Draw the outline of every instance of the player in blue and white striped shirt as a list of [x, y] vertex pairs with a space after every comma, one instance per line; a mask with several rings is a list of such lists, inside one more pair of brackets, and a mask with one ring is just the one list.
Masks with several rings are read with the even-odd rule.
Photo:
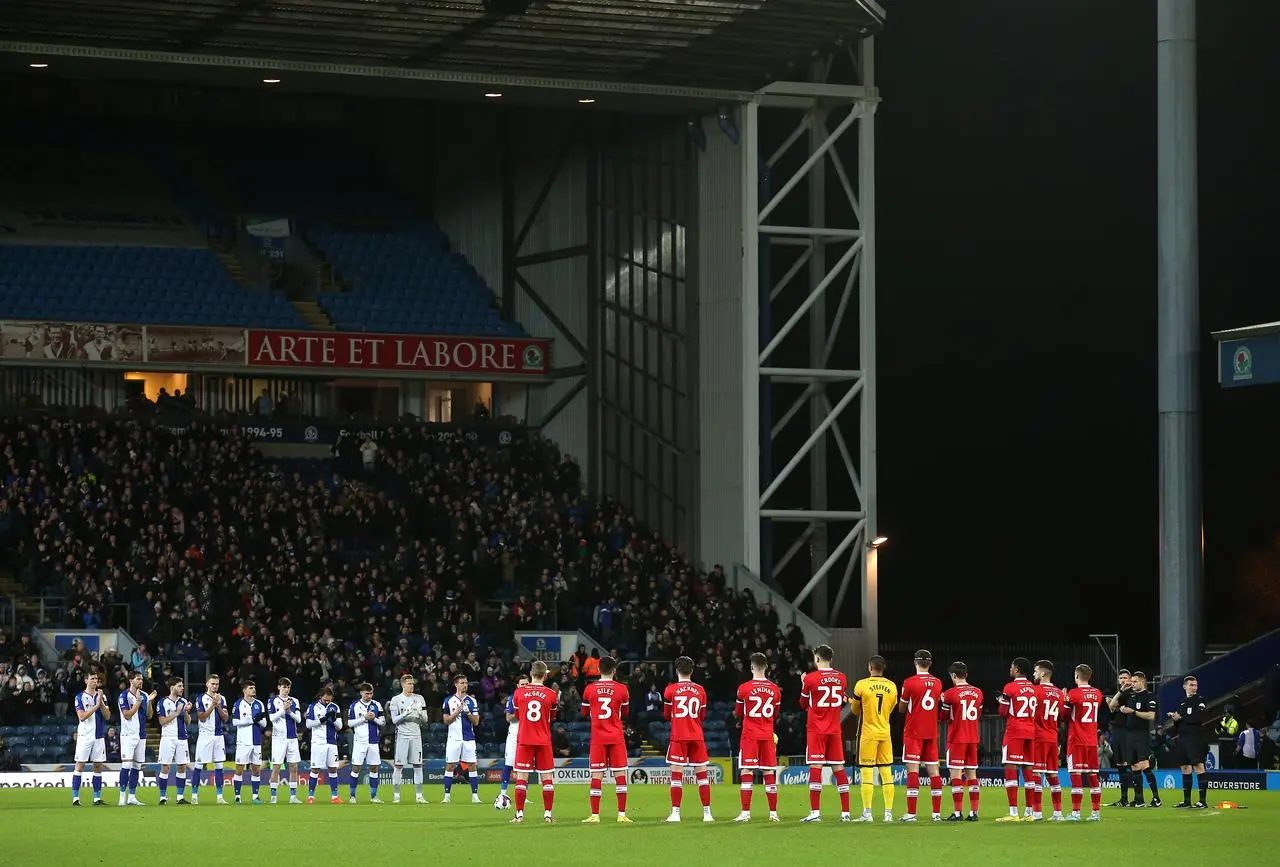
[[247, 768], [251, 776], [252, 800], [253, 804], [262, 804], [259, 796], [262, 765], [262, 740], [268, 717], [264, 703], [256, 698], [256, 684], [252, 681], [243, 681], [242, 686], [243, 697], [235, 702], [232, 716], [237, 738], [233, 784], [235, 802], [240, 804], [244, 775]]
[[308, 804], [314, 803], [315, 790], [322, 770], [327, 769], [328, 780], [331, 793], [331, 803], [339, 804], [337, 772], [337, 733], [342, 727], [341, 711], [333, 701], [332, 687], [325, 686], [317, 700], [308, 707], [305, 718], [307, 727], [312, 733], [310, 752], [310, 772]]
[[456, 694], [445, 698], [443, 705], [443, 722], [449, 726], [446, 744], [444, 787], [444, 803], [451, 802], [451, 788], [457, 768], [468, 774], [472, 792], [472, 803], [479, 803], [477, 758], [475, 727], [478, 723], [478, 703], [474, 697], [468, 694], [469, 681], [466, 675], [460, 674], [455, 677]]
[[183, 696], [185, 685], [181, 679], [175, 678], [169, 682], [169, 696], [160, 700], [155, 711], [161, 733], [159, 749], [160, 772], [158, 782], [161, 806], [167, 804], [167, 789], [171, 768], [176, 770], [177, 805], [186, 805], [185, 792], [186, 776], [190, 759], [189, 755], [188, 726], [190, 714], [190, 705]]
[[146, 720], [153, 712], [156, 693], [144, 694], [142, 688], [144, 678], [142, 672], [134, 672], [130, 679], [129, 687], [118, 696], [118, 704], [121, 718], [120, 727], [121, 767], [119, 782], [119, 806], [143, 806], [142, 802], [137, 799], [136, 794], [140, 771], [146, 760], [147, 729]]
[[90, 761], [93, 766], [92, 782], [94, 797], [93, 802], [94, 806], [104, 805], [101, 795], [102, 785], [102, 774], [106, 757], [105, 742], [106, 726], [110, 711], [104, 692], [99, 687], [99, 675], [91, 672], [86, 678], [85, 690], [77, 695], [74, 705], [78, 720], [74, 757], [75, 765], [72, 781], [72, 806], [80, 806], [80, 790], [84, 765]]
[[385, 723], [385, 714], [381, 704], [373, 698], [373, 686], [368, 683], [361, 683], [358, 688], [361, 697], [350, 705], [347, 715], [347, 724], [353, 733], [353, 737], [349, 767], [350, 777], [350, 803], [356, 803], [356, 792], [362, 764], [367, 767], [369, 784], [371, 792], [371, 803], [382, 803], [378, 797], [380, 763], [379, 742], [382, 727]]
[[[514, 704], [514, 692], [507, 698], [505, 714], [508, 725], [505, 747], [504, 763], [501, 773], [501, 791], [494, 803], [495, 808], [504, 810], [510, 808], [511, 802], [508, 792], [510, 780], [514, 768], [519, 725], [518, 718]], [[528, 685], [530, 681], [528, 674], [521, 674], [517, 680], [517, 688]]]
[[291, 696], [291, 679], [282, 676], [278, 681], [278, 695], [270, 699], [267, 704], [269, 719], [272, 726], [272, 772], [270, 780], [271, 803], [276, 804], [280, 770], [286, 767], [290, 794], [289, 804], [301, 803], [297, 798], [299, 751], [298, 728], [302, 718], [299, 701]]

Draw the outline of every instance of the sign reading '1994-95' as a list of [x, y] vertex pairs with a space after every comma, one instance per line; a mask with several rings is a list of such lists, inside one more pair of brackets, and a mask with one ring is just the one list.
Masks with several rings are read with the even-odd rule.
[[252, 368], [261, 366], [355, 371], [420, 372], [487, 375], [544, 375], [549, 369], [550, 341], [536, 338], [448, 336], [261, 330], [250, 330], [248, 334], [248, 363]]

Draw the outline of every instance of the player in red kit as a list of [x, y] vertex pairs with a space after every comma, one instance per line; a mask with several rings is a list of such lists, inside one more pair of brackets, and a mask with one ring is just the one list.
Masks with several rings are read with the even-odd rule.
[[[947, 821], [978, 821], [978, 810], [980, 798], [980, 787], [977, 774], [980, 727], [984, 696], [981, 690], [967, 682], [968, 669], [965, 663], [957, 661], [948, 668], [953, 686], [942, 695], [943, 714], [947, 722], [947, 764], [950, 776], [954, 811]], [[968, 788], [970, 810], [967, 817], [962, 816], [963, 794], [966, 784]]]
[[749, 660], [753, 678], [738, 688], [735, 713], [742, 721], [739, 760], [741, 779], [741, 801], [742, 811], [734, 822], [744, 823], [749, 821], [755, 771], [760, 770], [763, 775], [769, 809], [769, 822], [780, 822], [777, 812], [777, 758], [774, 726], [782, 701], [782, 690], [766, 677], [767, 659], [762, 653], [752, 653]]
[[691, 658], [682, 656], [674, 660], [678, 681], [668, 685], [664, 694], [664, 716], [671, 724], [667, 760], [671, 768], [670, 792], [672, 809], [666, 823], [678, 823], [681, 819], [680, 813], [685, 767], [693, 767], [703, 809], [703, 822], [715, 822], [711, 812], [711, 792], [707, 767], [708, 761], [702, 722], [706, 715], [708, 701], [704, 688], [691, 680], [694, 665]]
[[822, 770], [824, 766], [832, 767], [841, 805], [841, 822], [851, 821], [849, 797], [849, 781], [845, 767], [841, 721], [841, 713], [846, 701], [847, 683], [846, 676], [832, 667], [834, 652], [828, 645], [820, 645], [814, 649], [816, 669], [803, 676], [800, 704], [807, 712], [807, 737], [806, 760], [810, 768], [809, 779], [811, 813], [801, 821], [810, 822], [821, 821]]
[[1083, 785], [1086, 781], [1090, 788], [1092, 813], [1086, 821], [1099, 821], [1102, 793], [1099, 776], [1098, 741], [1098, 725], [1100, 709], [1105, 700], [1101, 691], [1089, 684], [1093, 673], [1090, 666], [1081, 663], [1074, 670], [1075, 687], [1067, 692], [1065, 698], [1068, 723], [1067, 770], [1070, 776], [1072, 809], [1067, 821], [1080, 821], [1083, 796]]
[[1030, 818], [1033, 822], [1043, 820], [1043, 779], [1048, 779], [1054, 811], [1050, 821], [1064, 821], [1059, 771], [1060, 767], [1058, 749], [1059, 721], [1066, 695], [1052, 683], [1053, 665], [1049, 660], [1039, 660], [1035, 665], [1035, 684], [1037, 692], [1036, 731], [1034, 769], [1034, 809]]
[[554, 785], [554, 765], [550, 725], [556, 711], [558, 698], [556, 691], [543, 683], [549, 670], [545, 663], [539, 660], [532, 664], [530, 672], [531, 683], [517, 688], [512, 698], [519, 727], [514, 768], [516, 775], [515, 817], [511, 820], [513, 824], [522, 823], [527, 793], [527, 781], [530, 773], [538, 772], [542, 785], [545, 823], [553, 823]]
[[618, 808], [617, 823], [631, 824], [626, 814], [627, 792], [627, 751], [622, 721], [629, 715], [629, 691], [625, 685], [614, 680], [617, 664], [613, 656], [604, 656], [599, 663], [600, 678], [586, 686], [583, 692], [581, 707], [583, 715], [589, 717], [591, 724], [590, 769], [591, 773], [590, 796], [591, 814], [583, 824], [599, 824], [599, 818], [603, 776], [607, 773], [614, 777]]
[[1009, 814], [996, 820], [1000, 822], [1019, 822], [1017, 806], [1019, 771], [1023, 771], [1025, 788], [1024, 803], [1029, 811], [1034, 805], [1034, 779], [1033, 768], [1037, 703], [1036, 688], [1028, 679], [1033, 667], [1028, 659], [1019, 656], [1011, 663], [1010, 676], [1014, 679], [1004, 687], [999, 700], [999, 712], [1006, 722], [1002, 752], [1002, 762], [1005, 768], [1005, 783], [1009, 806]]
[[901, 690], [899, 706], [905, 713], [903, 760], [907, 770], [907, 812], [899, 821], [910, 823], [917, 820], [920, 766], [924, 766], [930, 777], [932, 814], [932, 821], [941, 822], [942, 779], [940, 774], [938, 744], [939, 719], [942, 691], [941, 681], [930, 673], [932, 658], [930, 651], [917, 650], [914, 659], [916, 674], [905, 681]]

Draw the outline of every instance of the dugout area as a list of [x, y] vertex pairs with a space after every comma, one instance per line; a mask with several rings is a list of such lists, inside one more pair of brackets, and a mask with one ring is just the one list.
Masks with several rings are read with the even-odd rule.
[[512, 409], [581, 461], [591, 488], [624, 501], [654, 530], [707, 565], [724, 564], [729, 582], [775, 604], [783, 622], [797, 621], [811, 642], [833, 641], [846, 670], [876, 639], [875, 308], [874, 37], [886, 20], [876, 0], [707, 0], [697, 3], [585, 0], [571, 4], [493, 0], [432, 4], [401, 0], [247, 1], [118, 0], [108, 4], [47, 0], [9, 5], [0, 23], [0, 71], [19, 86], [37, 86], [40, 77], [139, 82], [251, 94], [260, 111], [297, 112], [325, 97], [392, 101], [398, 113], [370, 130], [386, 159], [419, 163], [436, 221], [501, 299], [502, 310], [533, 335], [554, 339], [552, 372]]

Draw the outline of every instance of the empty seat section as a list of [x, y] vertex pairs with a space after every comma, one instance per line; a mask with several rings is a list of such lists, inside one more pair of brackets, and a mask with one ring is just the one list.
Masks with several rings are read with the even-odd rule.
[[202, 248], [69, 245], [0, 245], [0, 316], [11, 319], [58, 320], [114, 323], [257, 327], [303, 329], [308, 327], [287, 299], [280, 293], [246, 289], [236, 284], [211, 251]]
[[492, 336], [525, 336], [518, 324], [504, 321], [496, 307], [491, 289], [463, 256], [450, 251], [447, 240], [437, 227], [425, 225], [394, 230], [364, 231], [319, 226], [311, 231], [311, 239], [334, 267], [347, 291], [323, 294], [319, 300], [339, 329], [379, 332]]

